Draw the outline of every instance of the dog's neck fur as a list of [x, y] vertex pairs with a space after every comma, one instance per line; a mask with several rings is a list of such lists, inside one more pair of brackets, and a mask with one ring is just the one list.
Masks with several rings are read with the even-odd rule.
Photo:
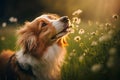
[[21, 50], [16, 53], [16, 57], [20, 65], [21, 64], [25, 69], [28, 68], [28, 65], [32, 67], [32, 71], [35, 76], [36, 76], [36, 80], [56, 80], [57, 77], [57, 80], [58, 80], [58, 78], [60, 75], [59, 76], [60, 72], [60, 68], [62, 65], [64, 58], [66, 52], [65, 49], [56, 43], [55, 42], [52, 46], [48, 47], [46, 51], [44, 51], [43, 56], [39, 59], [37, 59], [34, 57], [30, 55], [32, 54], [28, 53], [24, 54], [23, 51], [24, 50]]

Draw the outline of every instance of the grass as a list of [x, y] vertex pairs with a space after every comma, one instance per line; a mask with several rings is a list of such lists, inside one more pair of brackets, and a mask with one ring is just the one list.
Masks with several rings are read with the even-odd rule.
[[[65, 62], [62, 68], [62, 80], [120, 80], [119, 76], [120, 74], [120, 63], [119, 65], [120, 57], [120, 28], [119, 30], [120, 22], [119, 24], [120, 19], [117, 17], [113, 18], [113, 19], [112, 23], [111, 21], [103, 23], [102, 23], [95, 21], [81, 22], [81, 23], [78, 21], [79, 17], [74, 17], [72, 18], [77, 18], [77, 20], [72, 19], [72, 23], [73, 27], [70, 30], [71, 32], [68, 39], [69, 46], [67, 46], [67, 53]], [[18, 27], [5, 26], [7, 27], [1, 27], [0, 30], [0, 51], [7, 49], [15, 50], [15, 46], [16, 40], [15, 32], [17, 28]], [[16, 26], [18, 25], [13, 25]]]
[[95, 22], [89, 22], [87, 23], [81, 22], [78, 28], [76, 22], [72, 21], [73, 22], [72, 25], [74, 26], [72, 32], [69, 37], [69, 45], [67, 48], [68, 52], [65, 64], [62, 69], [62, 80], [119, 80], [120, 68], [119, 62], [120, 54], [119, 56], [120, 48], [120, 35], [119, 22], [120, 20], [118, 19], [119, 20], [115, 20], [112, 22], [101, 23]]
[[15, 50], [16, 40], [16, 34], [15, 36], [16, 32], [16, 28], [14, 24], [14, 27], [10, 26], [2, 27], [0, 29], [0, 53], [3, 49], [4, 50], [8, 49]]

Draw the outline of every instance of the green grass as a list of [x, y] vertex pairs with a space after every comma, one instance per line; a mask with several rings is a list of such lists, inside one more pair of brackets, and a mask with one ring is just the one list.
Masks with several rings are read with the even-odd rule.
[[[79, 24], [79, 27], [76, 27], [76, 23], [73, 23], [74, 27], [72, 28], [76, 31], [75, 32], [70, 34], [68, 42], [69, 42], [69, 46], [67, 48], [68, 52], [65, 64], [62, 69], [62, 80], [119, 80], [120, 68], [119, 62], [120, 54], [120, 31], [119, 27], [120, 23], [119, 22], [120, 20], [116, 20], [113, 22], [109, 22], [96, 24], [96, 22], [91, 22], [91, 24], [85, 23], [83, 23], [83, 22]], [[81, 34], [78, 33], [80, 29], [83, 29], [85, 33]], [[75, 40], [76, 35], [77, 36], [80, 36], [81, 39]], [[111, 51], [112, 49], [113, 51], [113, 52]], [[95, 44], [92, 44], [93, 43]]]
[[[118, 18], [117, 20], [113, 20], [113, 22], [100, 23], [93, 21], [95, 22], [89, 21], [88, 23], [86, 22], [82, 22], [76, 26], [77, 25], [76, 22], [72, 22], [73, 26], [72, 30], [75, 32], [71, 33], [70, 34], [68, 40], [69, 45], [67, 47], [67, 53], [65, 62], [62, 68], [62, 80], [120, 80], [119, 76], [120, 72], [120, 63], [119, 65], [120, 57], [120, 28], [119, 30], [120, 22], [119, 24], [120, 20]], [[0, 51], [7, 49], [15, 50], [16, 38], [16, 37], [15, 33], [17, 28], [16, 26], [18, 25], [13, 25], [16, 27], [6, 26], [5, 28], [1, 27], [0, 30]], [[84, 32], [82, 32], [78, 33], [80, 29]]]
[[0, 29], [0, 51], [8, 49], [15, 50], [16, 40], [16, 25], [12, 25], [15, 27], [10, 26], [2, 27]]

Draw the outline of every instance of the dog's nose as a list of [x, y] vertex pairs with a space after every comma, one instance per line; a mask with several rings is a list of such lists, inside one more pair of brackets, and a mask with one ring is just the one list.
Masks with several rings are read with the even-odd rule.
[[68, 16], [64, 16], [60, 18], [60, 21], [65, 22], [63, 23], [67, 23], [69, 20]]

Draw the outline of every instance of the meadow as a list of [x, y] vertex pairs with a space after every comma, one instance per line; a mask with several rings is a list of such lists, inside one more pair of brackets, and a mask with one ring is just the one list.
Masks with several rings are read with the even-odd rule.
[[[67, 53], [66, 58], [64, 64], [62, 68], [62, 80], [120, 80], [119, 76], [120, 76], [120, 34], [120, 27], [119, 29], [120, 24], [120, 20], [119, 15], [116, 14], [112, 16], [111, 15], [111, 19], [103, 22], [95, 21], [89, 21], [91, 20], [86, 21], [82, 21], [79, 15], [80, 15], [81, 11], [79, 10], [77, 11], [75, 11], [72, 15], [71, 21], [71, 25], [72, 27], [68, 30], [70, 31], [69, 35], [67, 39], [68, 40]], [[17, 50], [16, 47], [16, 31], [20, 25], [15, 23], [11, 24], [13, 25], [2, 24], [0, 28], [0, 51], [9, 49], [12, 50]]]

